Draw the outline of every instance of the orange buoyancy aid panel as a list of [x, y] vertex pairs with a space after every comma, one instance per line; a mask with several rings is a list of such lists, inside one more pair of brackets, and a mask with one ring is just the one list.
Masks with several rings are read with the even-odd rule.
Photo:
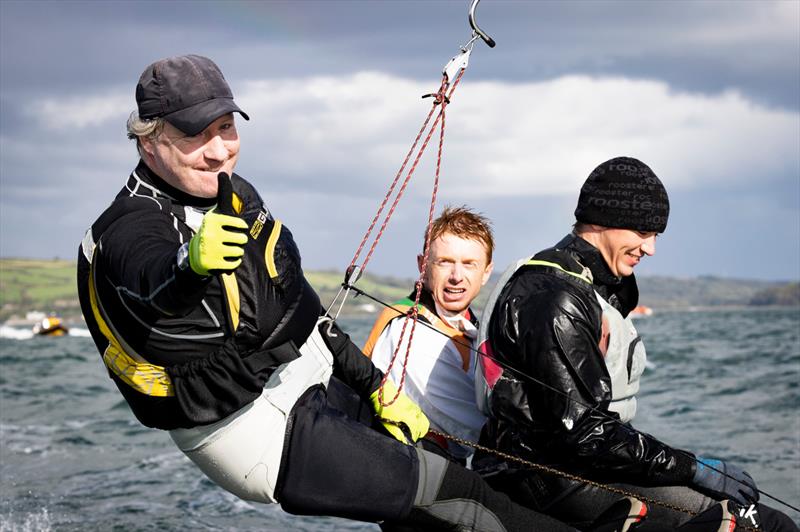
[[[469, 371], [471, 355], [471, 339], [462, 331], [453, 327], [428, 308], [420, 304], [418, 308], [418, 316], [431, 326], [451, 339], [462, 357], [462, 370]], [[379, 315], [372, 329], [362, 350], [366, 356], [371, 357], [375, 346], [382, 333], [391, 321], [402, 316], [410, 317], [415, 302], [409, 298], [405, 298], [394, 303], [391, 308], [385, 308]]]

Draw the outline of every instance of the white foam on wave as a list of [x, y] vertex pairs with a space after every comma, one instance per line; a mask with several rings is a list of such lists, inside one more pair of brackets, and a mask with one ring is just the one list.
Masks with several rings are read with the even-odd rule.
[[[31, 339], [34, 335], [31, 329], [20, 329], [4, 325], [0, 325], [0, 338], [6, 338], [20, 340], [24, 340]], [[0, 532], [3, 530], [0, 528]]]
[[49, 532], [53, 529], [50, 515], [47, 508], [43, 508], [39, 511], [22, 515], [16, 515], [12, 512], [5, 514], [0, 514], [0, 532]]
[[[0, 324], [0, 338], [4, 338], [20, 340], [27, 340], [31, 339], [35, 336], [32, 330], [28, 328], [22, 329]], [[70, 328], [67, 335], [74, 337], [90, 337], [91, 335], [90, 331], [85, 328]]]

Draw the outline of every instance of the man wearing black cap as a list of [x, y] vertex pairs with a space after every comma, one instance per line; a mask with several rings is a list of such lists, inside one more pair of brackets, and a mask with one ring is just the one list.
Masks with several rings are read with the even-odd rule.
[[138, 109], [128, 120], [128, 132], [142, 158], [113, 202], [88, 230], [79, 250], [78, 283], [82, 312], [110, 375], [138, 419], [146, 426], [167, 430], [177, 446], [213, 481], [245, 500], [280, 503], [288, 512], [313, 515], [333, 515], [368, 521], [390, 520], [418, 526], [484, 530], [573, 530], [559, 522], [515, 504], [489, 488], [478, 475], [410, 445], [428, 431], [428, 420], [403, 393], [390, 405], [377, 400], [382, 375], [322, 311], [318, 297], [303, 276], [299, 251], [288, 229], [271, 214], [252, 185], [233, 172], [240, 151], [234, 113], [249, 118], [237, 105], [219, 68], [208, 58], [191, 55], [159, 60], [145, 69], [135, 90]]
[[[639, 530], [675, 529], [700, 512], [716, 513], [716, 525], [690, 530], [717, 530], [724, 514], [743, 510], [738, 525], [754, 527], [760, 515], [762, 530], [796, 530], [787, 516], [754, 503], [759, 497], [753, 478], [736, 466], [717, 460], [700, 459], [691, 453], [670, 447], [651, 436], [634, 430], [630, 424], [636, 412], [636, 396], [645, 363], [645, 349], [628, 315], [639, 301], [634, 269], [642, 259], [655, 254], [657, 236], [666, 229], [670, 205], [664, 185], [648, 166], [635, 158], [619, 157], [602, 163], [592, 172], [582, 187], [575, 214], [574, 230], [554, 246], [516, 263], [504, 274], [490, 297], [479, 336], [480, 349], [491, 357], [482, 357], [477, 392], [479, 405], [490, 418], [480, 440], [489, 447], [590, 480], [608, 484], [644, 498], [650, 498], [673, 507], [648, 503], [648, 517]], [[509, 494], [514, 500], [579, 527], [620, 494], [589, 483], [523, 468], [479, 453], [474, 462], [492, 486]], [[740, 506], [715, 503], [726, 498]]]

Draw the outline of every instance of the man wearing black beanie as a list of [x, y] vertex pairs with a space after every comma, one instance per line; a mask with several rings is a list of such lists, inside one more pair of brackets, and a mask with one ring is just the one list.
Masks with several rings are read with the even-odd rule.
[[[547, 465], [598, 484], [537, 471], [478, 452], [472, 463], [495, 489], [506, 492], [513, 500], [581, 528], [620, 494], [599, 485], [608, 484], [648, 501], [638, 530], [722, 530], [720, 523], [738, 520], [736, 529], [798, 530], [787, 516], [757, 503], [759, 494], [752, 477], [736, 466], [671, 447], [631, 426], [637, 408], [636, 397], [646, 358], [644, 347], [628, 315], [639, 301], [634, 269], [642, 259], [655, 254], [657, 236], [666, 230], [669, 213], [669, 198], [661, 181], [646, 164], [631, 157], [617, 157], [596, 167], [582, 186], [575, 214], [574, 230], [554, 246], [516, 263], [501, 277], [487, 303], [478, 340], [482, 352], [477, 393], [479, 406], [489, 418], [480, 440], [484, 445], [538, 464]], [[704, 515], [688, 522], [695, 513]]]

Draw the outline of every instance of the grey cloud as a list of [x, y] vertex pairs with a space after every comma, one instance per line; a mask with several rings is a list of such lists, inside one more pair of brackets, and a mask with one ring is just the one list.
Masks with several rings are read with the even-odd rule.
[[[349, 73], [371, 69], [435, 84], [442, 66], [468, 36], [466, 2], [87, 2], [2, 0], [0, 4], [0, 180], [0, 256], [72, 257], [87, 225], [108, 204], [137, 160], [121, 121], [78, 130], [45, 131], [24, 112], [25, 105], [43, 97], [87, 96], [124, 87], [133, 107], [133, 88], [142, 67], [165, 55], [194, 52], [210, 56], [218, 62], [235, 88], [247, 80]], [[800, 108], [800, 19], [788, 31], [759, 27], [765, 12], [778, 3], [747, 1], [630, 2], [573, 1], [519, 2], [485, 1], [479, 7], [479, 23], [499, 42], [495, 50], [477, 44], [467, 80], [495, 79], [505, 82], [540, 81], [566, 74], [612, 75], [662, 80], [673, 89], [716, 94], [732, 87], [749, 100], [796, 111]], [[730, 179], [735, 186], [698, 188], [673, 194], [674, 214], [658, 256], [641, 265], [645, 273], [693, 275], [703, 273], [769, 278], [797, 278], [800, 261], [798, 168], [790, 167], [781, 175]], [[267, 202], [297, 235], [307, 268], [341, 268], [347, 263], [408, 146], [404, 133], [386, 172], [379, 172], [359, 159], [366, 147], [352, 146], [353, 153], [337, 154], [352, 165], [332, 160], [323, 176], [271, 166], [269, 128], [277, 135], [283, 125], [253, 121], [243, 142], [260, 141], [245, 148], [238, 170], [257, 184]], [[574, 198], [570, 195], [466, 199], [455, 176], [448, 173], [441, 202], [471, 204], [494, 219], [498, 237], [497, 266], [551, 244], [570, 228]], [[373, 262], [372, 271], [412, 276], [427, 210], [425, 194], [416, 188], [405, 198]], [[527, 105], [524, 101], [502, 102], [511, 110]], [[297, 158], [319, 157], [318, 153], [299, 152]], [[402, 118], [416, 124], [417, 115]]]
[[[157, 12], [151, 2], [6, 2], [0, 3], [2, 85], [4, 92], [19, 86], [34, 92], [55, 86], [68, 91], [80, 91], [97, 84], [135, 82], [139, 69], [161, 56], [191, 52], [206, 53], [222, 63], [229, 78], [244, 79], [303, 74], [334, 74], [365, 70], [380, 70], [412, 78], [432, 77], [470, 34], [466, 21], [467, 2], [240, 2], [159, 2]], [[569, 73], [611, 74], [662, 79], [680, 89], [718, 92], [721, 88], [738, 87], [753, 98], [777, 106], [798, 110], [800, 87], [800, 30], [773, 28], [763, 19], [781, 2], [727, 1], [658, 2], [604, 1], [553, 1], [517, 2], [500, 0], [481, 4], [478, 11], [480, 24], [499, 41], [496, 50], [479, 45], [470, 74], [476, 79], [541, 80]]]

